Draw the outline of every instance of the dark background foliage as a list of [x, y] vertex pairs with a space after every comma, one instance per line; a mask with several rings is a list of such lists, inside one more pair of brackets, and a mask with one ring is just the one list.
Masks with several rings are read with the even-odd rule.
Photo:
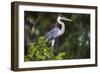
[[[57, 25], [57, 18], [59, 15], [63, 15], [63, 16], [72, 20], [72, 22], [64, 22], [65, 26], [65, 31], [63, 35], [62, 35], [58, 38], [56, 40], [54, 48], [54, 54], [57, 55], [61, 52], [63, 53], [64, 52], [65, 54], [63, 58], [64, 59], [81, 59], [90, 58], [90, 16], [89, 14], [85, 14], [69, 13], [59, 13], [43, 12], [36, 12], [26, 11], [24, 12], [25, 20], [24, 18], [25, 27], [24, 31], [25, 45], [25, 56], [29, 55], [28, 54], [29, 46], [28, 48], [29, 44], [29, 43], [33, 43], [37, 41], [40, 36], [43, 36], [53, 28], [53, 27], [58, 26], [60, 28], [62, 27]], [[48, 43], [47, 46], [49, 47]]]

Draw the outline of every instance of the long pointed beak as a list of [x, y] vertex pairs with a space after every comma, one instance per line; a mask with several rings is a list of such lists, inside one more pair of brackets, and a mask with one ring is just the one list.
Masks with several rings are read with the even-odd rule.
[[63, 17], [63, 21], [64, 20], [72, 22], [72, 20], [67, 18]]

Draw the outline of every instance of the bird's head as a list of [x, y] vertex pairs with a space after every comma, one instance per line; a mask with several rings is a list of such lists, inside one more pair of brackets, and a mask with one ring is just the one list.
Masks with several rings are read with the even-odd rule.
[[58, 16], [57, 20], [63, 20], [72, 22], [73, 21], [63, 16]]

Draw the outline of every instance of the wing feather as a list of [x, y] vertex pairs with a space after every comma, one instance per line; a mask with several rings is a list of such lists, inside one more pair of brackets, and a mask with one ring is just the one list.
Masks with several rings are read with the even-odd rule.
[[46, 39], [49, 41], [54, 39], [59, 36], [60, 29], [57, 27], [55, 27], [49, 31], [46, 35]]

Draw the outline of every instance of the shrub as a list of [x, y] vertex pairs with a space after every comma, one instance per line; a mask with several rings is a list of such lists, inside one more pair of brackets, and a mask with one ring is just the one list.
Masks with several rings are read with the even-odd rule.
[[52, 48], [48, 47], [47, 42], [46, 42], [44, 37], [42, 36], [40, 36], [37, 40], [36, 42], [30, 43], [29, 44], [27, 48], [25, 49], [27, 49], [27, 53], [24, 58], [26, 62], [27, 61], [37, 61], [50, 60], [62, 60], [65, 55], [65, 52], [61, 52], [56, 55], [54, 55], [51, 53], [51, 49]]

